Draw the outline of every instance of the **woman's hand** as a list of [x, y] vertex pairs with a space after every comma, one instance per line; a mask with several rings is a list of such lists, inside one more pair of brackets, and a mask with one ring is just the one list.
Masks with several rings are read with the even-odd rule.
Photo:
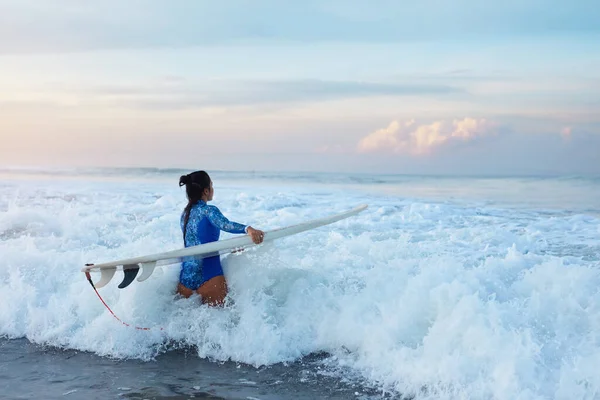
[[259, 244], [263, 242], [264, 236], [264, 232], [260, 230], [255, 229], [251, 227], [248, 227], [247, 232], [251, 237], [253, 241], [255, 244]]

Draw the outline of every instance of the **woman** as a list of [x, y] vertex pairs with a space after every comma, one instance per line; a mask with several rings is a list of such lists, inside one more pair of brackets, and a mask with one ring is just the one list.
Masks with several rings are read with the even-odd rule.
[[[250, 234], [254, 243], [259, 244], [263, 241], [264, 233], [249, 226], [229, 221], [216, 206], [206, 204], [213, 199], [214, 190], [211, 179], [205, 171], [198, 171], [180, 177], [179, 186], [185, 185], [188, 201], [181, 218], [181, 225], [183, 233], [185, 247], [193, 246], [218, 240], [221, 230], [232, 233], [245, 233]], [[227, 292], [227, 287], [222, 268], [219, 255], [201, 259], [189, 258], [182, 263], [177, 292], [187, 298], [194, 293], [200, 294], [203, 303], [207, 303], [211, 305], [223, 305]]]

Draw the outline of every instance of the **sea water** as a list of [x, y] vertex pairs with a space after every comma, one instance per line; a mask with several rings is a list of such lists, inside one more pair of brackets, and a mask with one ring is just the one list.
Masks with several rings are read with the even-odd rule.
[[[0, 379], [19, 372], [7, 373], [19, 352], [35, 361], [23, 340], [44, 352], [69, 352], [89, 354], [86, 364], [108, 360], [150, 365], [167, 356], [173, 361], [157, 367], [159, 375], [177, 376], [178, 361], [191, 358], [209, 365], [235, 365], [245, 371], [270, 369], [294, 375], [296, 384], [330, 385], [333, 381], [347, 386], [342, 398], [489, 399], [600, 399], [600, 182], [597, 178], [499, 177], [490, 178], [236, 172], [211, 172], [215, 193], [213, 203], [231, 220], [267, 230], [333, 214], [366, 203], [370, 207], [355, 217], [222, 258], [230, 290], [229, 305], [223, 309], [201, 306], [197, 298], [183, 299], [173, 295], [179, 272], [178, 265], [159, 267], [149, 279], [118, 290], [119, 276], [98, 291], [116, 315], [128, 324], [152, 328], [146, 332], [120, 324], [101, 303], [80, 270], [87, 263], [97, 263], [182, 248], [179, 217], [186, 202], [184, 189], [177, 186], [179, 175], [188, 171], [151, 169], [113, 169], [61, 170], [7, 169], [0, 171], [0, 335], [5, 349], [16, 343], [0, 367]], [[269, 390], [239, 398], [296, 398], [292, 395], [270, 397]], [[11, 386], [10, 393], [16, 399], [20, 391]], [[92, 386], [92, 377], [79, 385]]]

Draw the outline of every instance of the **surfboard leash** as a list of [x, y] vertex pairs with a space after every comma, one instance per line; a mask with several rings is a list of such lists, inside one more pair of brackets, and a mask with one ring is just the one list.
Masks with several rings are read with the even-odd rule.
[[[89, 271], [86, 271], [85, 274], [88, 281], [94, 290], [96, 294], [102, 303], [108, 310], [112, 315], [112, 316], [124, 325], [130, 327], [134, 328], [137, 330], [142, 330], [147, 331], [152, 330], [157, 328], [142, 327], [134, 326], [136, 325], [131, 325], [123, 321], [118, 317], [116, 315], [106, 303], [101, 296], [95, 286], [91, 278]], [[158, 329], [162, 331], [165, 328], [159, 327]]]

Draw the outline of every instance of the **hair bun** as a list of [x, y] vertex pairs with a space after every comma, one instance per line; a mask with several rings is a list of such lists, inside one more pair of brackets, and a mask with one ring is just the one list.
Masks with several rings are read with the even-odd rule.
[[190, 180], [190, 176], [188, 175], [182, 175], [179, 180], [179, 186], [187, 185], [188, 184]]

